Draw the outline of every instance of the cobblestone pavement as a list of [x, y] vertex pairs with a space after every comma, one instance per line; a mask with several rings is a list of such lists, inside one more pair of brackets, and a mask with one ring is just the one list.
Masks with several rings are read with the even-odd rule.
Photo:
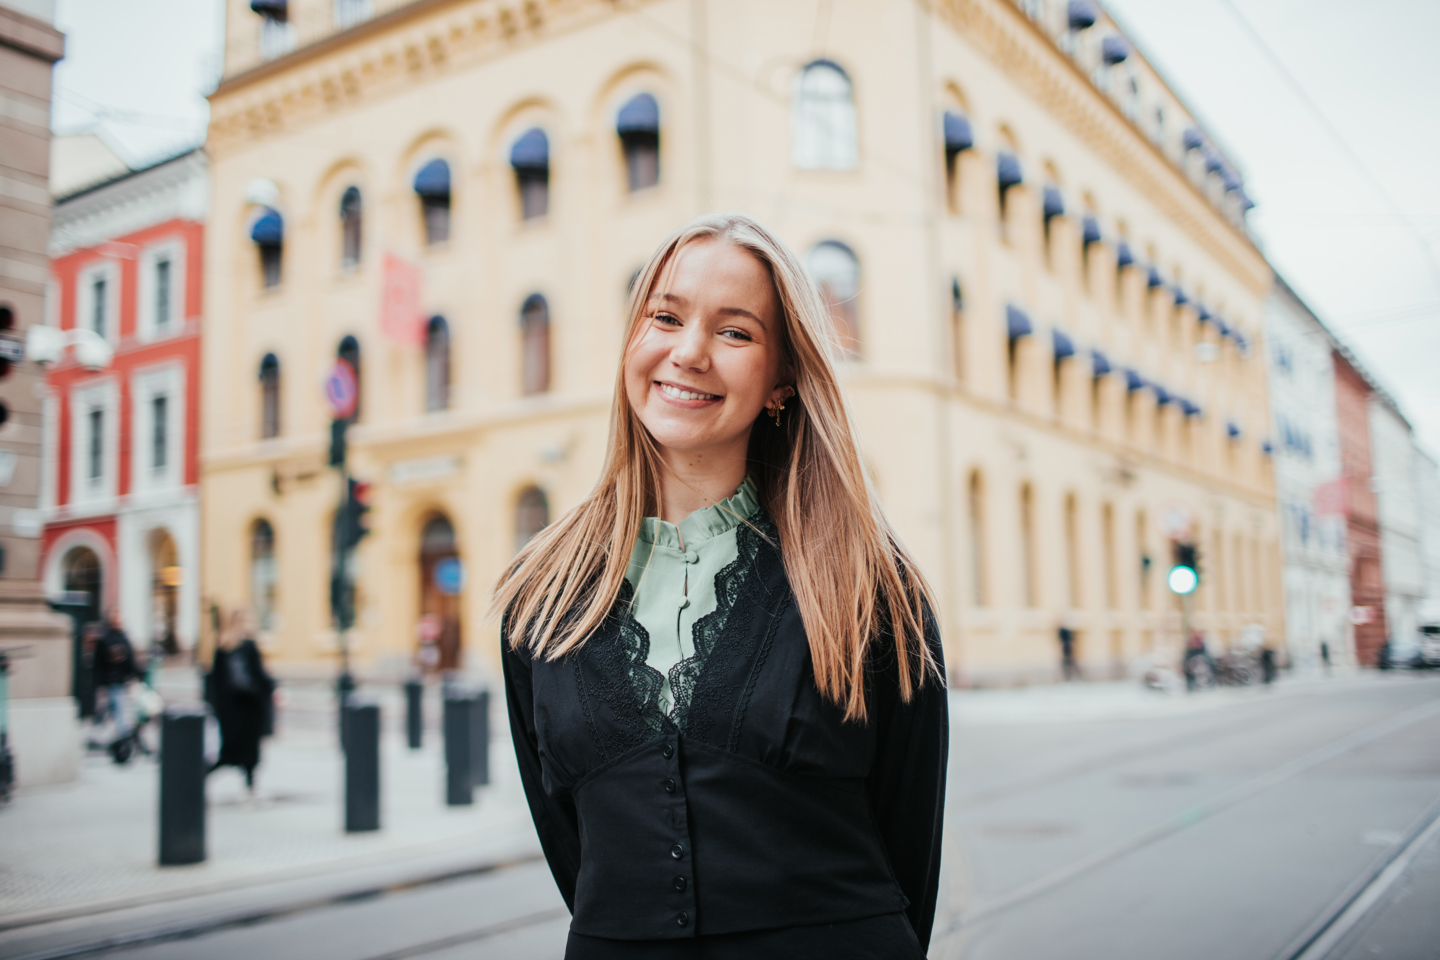
[[[428, 855], [465, 853], [477, 861], [531, 855], [537, 849], [505, 729], [503, 707], [492, 705], [492, 785], [477, 789], [473, 807], [447, 807], [444, 803], [444, 768], [436, 722], [429, 725], [423, 750], [409, 751], [402, 736], [403, 704], [398, 690], [382, 689], [382, 830], [349, 836], [343, 832], [343, 761], [335, 742], [333, 705], [327, 688], [317, 683], [287, 686], [277, 737], [265, 741], [256, 797], [248, 796], [240, 771], [225, 767], [208, 777], [207, 861], [193, 866], [158, 868], [158, 762], [142, 756], [120, 767], [98, 752], [85, 757], [77, 782], [21, 791], [0, 815], [0, 930], [46, 919], [369, 866]], [[169, 677], [167, 693], [186, 692], [184, 678]], [[429, 713], [437, 713], [436, 693], [430, 690]]]

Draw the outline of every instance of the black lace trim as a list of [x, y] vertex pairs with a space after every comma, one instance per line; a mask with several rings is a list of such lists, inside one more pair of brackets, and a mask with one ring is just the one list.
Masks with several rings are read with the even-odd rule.
[[[759, 671], [768, 653], [779, 618], [778, 610], [763, 637], [751, 637], [751, 617], [746, 615], [766, 598], [765, 577], [759, 568], [763, 548], [778, 541], [778, 532], [763, 510], [758, 510], [736, 529], [738, 557], [715, 575], [716, 608], [695, 622], [692, 629], [694, 653], [672, 667], [668, 674], [674, 705], [668, 716], [660, 707], [660, 695], [666, 676], [647, 663], [651, 638], [633, 614], [634, 587], [626, 579], [602, 634], [583, 644], [571, 658], [582, 710], [599, 754], [604, 761], [667, 733], [677, 732], [708, 742], [718, 722], [730, 727], [725, 740], [731, 750]], [[739, 684], [727, 684], [727, 679], [743, 662], [751, 665]], [[596, 717], [596, 704], [607, 706], [608, 719]], [[779, 562], [772, 549], [769, 559]]]
[[[763, 510], [757, 510], [747, 523], [736, 527], [737, 558], [716, 574], [714, 586], [717, 602], [715, 610], [694, 622], [692, 630], [693, 655], [677, 663], [668, 673], [675, 705], [671, 715], [677, 727], [688, 736], [707, 742], [735, 698], [746, 691], [729, 688], [724, 684], [734, 665], [757, 654], [749, 640], [750, 618], [744, 614], [753, 610], [764, 588], [757, 566], [757, 559], [767, 539], [772, 543], [778, 541], [778, 532]], [[743, 705], [736, 704], [735, 724], [743, 713]], [[732, 616], [738, 608], [740, 615]]]

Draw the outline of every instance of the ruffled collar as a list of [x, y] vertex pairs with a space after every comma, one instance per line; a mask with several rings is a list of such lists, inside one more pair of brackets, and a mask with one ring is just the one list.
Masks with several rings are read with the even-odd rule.
[[759, 505], [758, 494], [752, 479], [747, 476], [734, 495], [714, 505], [694, 511], [677, 525], [655, 517], [647, 517], [642, 522], [638, 539], [656, 546], [681, 550], [682, 536], [685, 548], [691, 548], [702, 542], [729, 532], [757, 511]]

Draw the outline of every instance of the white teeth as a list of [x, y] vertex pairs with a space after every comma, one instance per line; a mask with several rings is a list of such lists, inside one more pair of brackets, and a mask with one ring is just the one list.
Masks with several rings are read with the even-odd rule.
[[685, 400], [704, 400], [717, 399], [714, 395], [705, 394], [682, 390], [662, 382], [659, 386], [667, 395], [673, 398]]

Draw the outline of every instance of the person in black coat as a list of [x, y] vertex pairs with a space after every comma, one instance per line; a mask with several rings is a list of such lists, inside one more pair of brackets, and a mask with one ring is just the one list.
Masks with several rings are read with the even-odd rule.
[[259, 649], [251, 635], [250, 622], [244, 611], [237, 611], [231, 618], [229, 628], [223, 633], [206, 680], [206, 696], [219, 724], [221, 739], [219, 756], [212, 769], [229, 765], [241, 768], [245, 774], [247, 787], [254, 793], [254, 771], [260, 760], [260, 740], [270, 732], [272, 700], [275, 682], [265, 669]]
[[93, 666], [95, 687], [106, 689], [105, 712], [96, 714], [96, 723], [103, 722], [106, 716], [113, 717], [116, 725], [116, 738], [122, 738], [128, 733], [129, 723], [126, 683], [140, 675], [132, 644], [121, 627], [118, 611], [112, 608], [106, 612], [104, 629], [96, 638], [93, 653]]

